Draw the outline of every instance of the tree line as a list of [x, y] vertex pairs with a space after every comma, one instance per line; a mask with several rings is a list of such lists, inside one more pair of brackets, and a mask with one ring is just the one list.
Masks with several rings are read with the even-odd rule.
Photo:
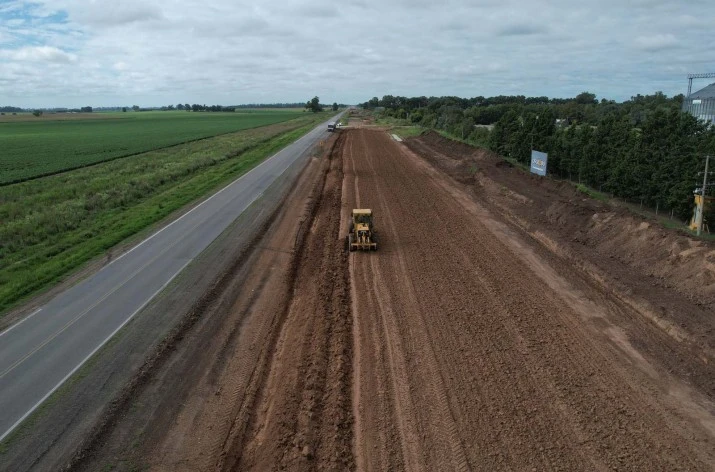
[[667, 97], [661, 91], [649, 96], [637, 95], [623, 102], [603, 99], [598, 102], [594, 93], [584, 92], [571, 99], [552, 99], [545, 97], [508, 96], [464, 98], [454, 97], [397, 97], [388, 95], [380, 99], [374, 98], [361, 105], [368, 109], [377, 109], [382, 116], [393, 117], [426, 127], [440, 130], [472, 144], [484, 147], [528, 165], [532, 148], [549, 154], [548, 171], [553, 176], [572, 180], [621, 198], [640, 202], [653, 208], [670, 211], [683, 220], [691, 215], [693, 204], [693, 192], [698, 186], [698, 172], [703, 170], [703, 155], [715, 153], [715, 128], [680, 110], [684, 96]]
[[70, 112], [75, 113], [90, 113], [94, 110], [91, 106], [87, 106], [79, 108], [61, 108], [39, 109], [26, 109], [18, 107], [8, 106], [1, 106], [0, 110], [3, 114], [9, 112], [13, 113], [32, 112], [36, 116], [40, 116], [46, 111], [54, 113], [66, 113]]
[[[199, 111], [206, 112], [234, 112], [237, 106], [208, 105], [194, 104], [182, 104], [180, 103], [175, 106], [173, 105], [164, 106], [157, 109], [163, 111], [168, 111], [181, 110], [199, 112]], [[135, 106], [134, 107], [136, 111], [143, 111]]]
[[[304, 107], [306, 111], [307, 110], [315, 113], [324, 111], [324, 106], [320, 102], [319, 96], [314, 96], [311, 100], [307, 101]], [[331, 111], [337, 111], [340, 106], [346, 106], [344, 105], [338, 105], [337, 102], [334, 102], [331, 107]]]
[[261, 104], [248, 104], [238, 105], [234, 108], [247, 108], [251, 109], [270, 108], [302, 108], [305, 104], [301, 102], [294, 103], [283, 103]]
[[[284, 103], [262, 104], [249, 104], [225, 106], [219, 105], [194, 104], [184, 103], [174, 104], [158, 107], [141, 107], [137, 105], [118, 107], [104, 107], [96, 109], [104, 111], [119, 111], [126, 112], [130, 110], [137, 112], [146, 111], [174, 111], [178, 110], [182, 111], [207, 112], [233, 112], [237, 109], [283, 108], [305, 108], [312, 111], [322, 111], [323, 107], [316, 99], [319, 97], [314, 97], [314, 99], [305, 103]], [[45, 111], [53, 113], [82, 112], [92, 112], [93, 108], [88, 106], [79, 108], [53, 108], [25, 109], [20, 107], [8, 106], [0, 106], [0, 112], [7, 113], [38, 112], [36, 116], [40, 116]], [[330, 108], [335, 111], [340, 107], [345, 107], [346, 105], [334, 103]]]

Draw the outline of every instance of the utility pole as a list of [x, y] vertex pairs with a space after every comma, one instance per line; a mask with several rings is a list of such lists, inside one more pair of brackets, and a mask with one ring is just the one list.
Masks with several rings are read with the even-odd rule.
[[534, 139], [536, 122], [537, 124], [539, 117], [537, 114], [536, 117], [534, 124], [532, 126], [531, 138], [531, 142], [530, 147], [533, 152], [534, 149], [533, 145]]
[[701, 195], [698, 214], [698, 218], [697, 235], [700, 236], [702, 232], [703, 223], [704, 215], [705, 203], [707, 188], [707, 184], [708, 172], [710, 156], [708, 155], [706, 158], [705, 171], [703, 175], [703, 185], [701, 189]]

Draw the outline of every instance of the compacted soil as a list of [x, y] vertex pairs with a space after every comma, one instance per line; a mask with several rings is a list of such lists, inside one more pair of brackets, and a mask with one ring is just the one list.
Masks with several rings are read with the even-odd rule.
[[[237, 275], [232, 298], [225, 297], [208, 321], [195, 323], [176, 344], [174, 354], [136, 391], [134, 403], [119, 411], [97, 438], [85, 444], [69, 467], [80, 470], [323, 470], [615, 470], [640, 471], [713, 470], [715, 463], [715, 382], [712, 299], [697, 298], [692, 277], [699, 277], [706, 289], [712, 273], [690, 275], [681, 265], [692, 251], [707, 256], [713, 247], [667, 232], [660, 234], [681, 257], [661, 262], [652, 242], [642, 244], [652, 263], [640, 267], [636, 240], [647, 228], [629, 237], [611, 227], [630, 219], [614, 209], [608, 223], [600, 221], [609, 215], [554, 182], [549, 184], [500, 165], [492, 156], [477, 155], [430, 135], [398, 143], [380, 129], [342, 129], [329, 153], [310, 163], [274, 224]], [[379, 251], [348, 253], [344, 244], [351, 208], [372, 208], [379, 235]], [[610, 250], [594, 234], [596, 222], [622, 242]]]

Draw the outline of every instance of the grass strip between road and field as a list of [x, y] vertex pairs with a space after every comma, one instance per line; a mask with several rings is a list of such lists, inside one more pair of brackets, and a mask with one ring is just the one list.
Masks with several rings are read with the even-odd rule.
[[55, 284], [87, 263], [128, 238], [135, 237], [176, 211], [208, 194], [244, 174], [268, 157], [305, 134], [329, 115], [324, 114], [306, 116], [282, 123], [220, 136], [117, 160], [57, 175], [29, 181], [0, 188], [0, 317], [13, 307]]

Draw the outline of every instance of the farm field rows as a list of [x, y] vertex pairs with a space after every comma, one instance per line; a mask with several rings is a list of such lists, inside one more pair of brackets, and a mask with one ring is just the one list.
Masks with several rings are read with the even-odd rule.
[[0, 120], [0, 185], [36, 178], [113, 159], [218, 135], [282, 122], [299, 117], [301, 112], [293, 110], [272, 110], [268, 111], [239, 111], [234, 113], [156, 112], [100, 113], [75, 118], [71, 115], [59, 115], [61, 118], [40, 117], [33, 120]]
[[0, 312], [15, 304], [21, 299], [53, 283], [89, 260], [209, 192], [244, 173], [270, 155], [304, 134], [328, 115], [300, 115], [293, 113], [295, 119], [139, 154], [67, 172], [0, 187]]

